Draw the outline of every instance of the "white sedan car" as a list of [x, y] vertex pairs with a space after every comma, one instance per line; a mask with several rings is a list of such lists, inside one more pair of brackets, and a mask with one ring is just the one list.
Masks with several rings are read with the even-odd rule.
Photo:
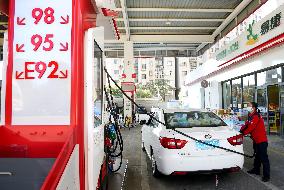
[[244, 160], [244, 156], [242, 155], [215, 148], [193, 140], [172, 130], [175, 129], [190, 136], [203, 141], [207, 143], [226, 148], [231, 149], [238, 152], [243, 153], [243, 137], [237, 132], [226, 125], [218, 116], [211, 112], [199, 110], [178, 110], [166, 109], [164, 110], [156, 108], [151, 110], [155, 118], [167, 125], [165, 126], [152, 119], [142, 126], [142, 149], [145, 150], [152, 163], [152, 171], [154, 176], [159, 176], [160, 174], [169, 175], [183, 175], [189, 172], [212, 172], [221, 171], [236, 172], [243, 168]]

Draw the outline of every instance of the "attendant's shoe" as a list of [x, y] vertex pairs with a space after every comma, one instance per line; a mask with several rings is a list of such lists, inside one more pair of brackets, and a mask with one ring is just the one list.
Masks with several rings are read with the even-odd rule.
[[262, 181], [265, 182], [266, 182], [270, 181], [270, 177], [262, 177]]
[[252, 169], [246, 172], [250, 174], [260, 175], [260, 172], [255, 170], [256, 169]]

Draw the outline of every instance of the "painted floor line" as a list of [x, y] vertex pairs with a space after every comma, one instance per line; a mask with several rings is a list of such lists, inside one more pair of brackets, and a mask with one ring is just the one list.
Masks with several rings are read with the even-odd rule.
[[258, 181], [262, 184], [268, 188], [272, 190], [280, 190], [280, 188], [276, 187], [276, 186], [269, 182], [263, 182], [261, 179], [261, 177], [257, 177], [256, 175], [252, 175], [248, 173], [247, 174], [248, 169], [244, 167], [242, 170], [242, 172], [253, 178]]
[[121, 189], [122, 190], [125, 188], [125, 183], [127, 171], [128, 165], [128, 159], [126, 162], [126, 165], [123, 177]]

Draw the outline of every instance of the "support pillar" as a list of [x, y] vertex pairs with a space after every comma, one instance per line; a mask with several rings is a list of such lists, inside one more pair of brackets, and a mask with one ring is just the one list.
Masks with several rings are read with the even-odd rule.
[[175, 57], [175, 99], [178, 100], [179, 100], [179, 94], [181, 90], [180, 79], [180, 72], [179, 65], [179, 61], [178, 57]]
[[[136, 75], [135, 74], [134, 65], [133, 46], [133, 42], [131, 41], [126, 41], [124, 44], [124, 71], [125, 77], [122, 82], [122, 87], [127, 95], [132, 98], [134, 99], [135, 87], [135, 83], [134, 83]], [[124, 96], [123, 98], [124, 102], [124, 119], [126, 122], [125, 118], [127, 117], [130, 118], [130, 122], [132, 123], [133, 117], [134, 107], [133, 103]]]

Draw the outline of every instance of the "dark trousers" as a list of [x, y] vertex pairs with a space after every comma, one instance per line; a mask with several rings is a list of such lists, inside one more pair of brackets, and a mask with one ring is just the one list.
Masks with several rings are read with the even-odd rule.
[[254, 169], [257, 173], [258, 172], [260, 171], [261, 163], [263, 166], [263, 176], [266, 177], [270, 177], [270, 165], [267, 152], [268, 143], [266, 142], [262, 142], [264, 143], [255, 144], [254, 142], [253, 146], [254, 150], [256, 155], [255, 154], [254, 165]]

